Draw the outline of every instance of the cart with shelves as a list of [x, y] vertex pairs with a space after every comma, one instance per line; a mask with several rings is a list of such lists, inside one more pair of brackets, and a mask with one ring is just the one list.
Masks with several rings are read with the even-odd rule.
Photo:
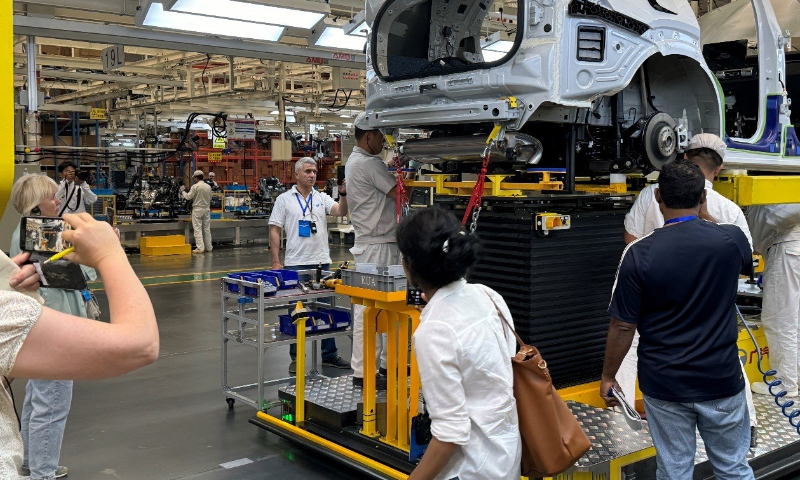
[[[335, 305], [336, 292], [332, 289], [310, 290], [305, 292], [298, 288], [278, 290], [272, 297], [270, 284], [225, 277], [221, 278], [221, 338], [222, 356], [221, 381], [222, 391], [230, 408], [239, 400], [262, 411], [282, 404], [279, 400], [269, 400], [265, 398], [265, 388], [273, 386], [295, 383], [295, 376], [266, 379], [265, 359], [267, 348], [297, 343], [297, 338], [280, 332], [277, 315], [268, 316], [267, 313], [294, 307], [299, 300], [304, 306], [313, 310], [320, 308], [333, 308], [349, 312], [350, 308], [339, 307]], [[255, 382], [236, 385], [229, 385], [229, 342], [256, 349], [257, 377]], [[305, 334], [305, 340], [312, 343], [311, 367], [305, 378], [323, 378], [318, 369], [317, 354], [319, 341], [327, 338], [351, 336], [352, 326], [342, 330], [330, 330]], [[301, 278], [315, 274], [315, 270], [299, 270]], [[245, 292], [251, 292], [257, 291], [256, 295], [249, 295]], [[325, 276], [331, 272], [322, 272]], [[302, 365], [298, 360], [298, 369]]]

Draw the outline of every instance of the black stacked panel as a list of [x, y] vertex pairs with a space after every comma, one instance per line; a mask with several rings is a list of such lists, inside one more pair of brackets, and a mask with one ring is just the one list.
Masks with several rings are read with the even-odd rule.
[[571, 229], [551, 232], [547, 237], [537, 233], [535, 227], [536, 207], [521, 207], [503, 212], [483, 210], [476, 230], [483, 242], [483, 255], [471, 277], [471, 281], [485, 284], [500, 293], [506, 301], [514, 317], [515, 327], [522, 338], [539, 349], [547, 363], [556, 388], [560, 388], [598, 380], [601, 373], [609, 317], [607, 310], [618, 264], [625, 245], [623, 239], [623, 221], [626, 210], [586, 211], [567, 211], [558, 208], [558, 214], [571, 214]]

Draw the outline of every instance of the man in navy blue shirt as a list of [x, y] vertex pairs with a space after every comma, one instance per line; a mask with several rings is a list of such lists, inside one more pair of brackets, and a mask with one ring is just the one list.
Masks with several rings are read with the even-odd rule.
[[751, 250], [748, 240], [737, 226], [707, 222], [697, 217], [706, 198], [704, 175], [698, 166], [686, 160], [677, 160], [663, 167], [655, 194], [666, 225], [627, 246], [622, 256], [608, 311], [612, 318], [608, 334], [600, 394], [610, 407], [618, 403], [609, 393], [612, 387], [619, 389], [615, 376], [637, 329], [639, 333], [639, 385], [643, 394], [650, 432], [657, 451], [657, 476], [659, 480], [692, 478], [696, 448], [695, 429], [699, 430], [717, 479], [753, 479], [753, 474], [746, 458], [750, 442], [749, 421], [745, 398], [745, 384], [737, 352], [738, 330], [734, 305], [739, 275], [751, 268]]

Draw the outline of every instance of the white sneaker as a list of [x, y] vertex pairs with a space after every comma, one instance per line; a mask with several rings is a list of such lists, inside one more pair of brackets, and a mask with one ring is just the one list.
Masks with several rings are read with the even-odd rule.
[[[756, 394], [763, 395], [771, 395], [769, 387], [766, 383], [762, 382], [753, 382], [750, 387], [752, 392]], [[794, 389], [796, 390], [787, 391], [786, 397], [798, 397], [798, 390]], [[783, 385], [780, 385], [773, 388], [774, 393], [778, 393], [783, 390]]]
[[202, 249], [198, 249], [196, 248], [191, 251], [194, 253], [201, 254], [205, 252], [206, 251]]

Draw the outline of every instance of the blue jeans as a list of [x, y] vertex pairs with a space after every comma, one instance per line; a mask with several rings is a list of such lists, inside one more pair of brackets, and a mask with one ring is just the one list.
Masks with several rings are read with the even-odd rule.
[[71, 404], [73, 385], [73, 381], [28, 380], [21, 418], [21, 434], [24, 446], [23, 466], [29, 467], [31, 472], [31, 478], [38, 480], [50, 480], [55, 478], [67, 418]]
[[696, 403], [681, 403], [664, 401], [643, 395], [650, 433], [657, 452], [657, 480], [677, 479], [684, 480], [693, 478], [696, 443], [695, 429], [699, 431], [716, 478], [721, 480], [736, 479], [753, 479], [754, 475], [746, 459], [750, 442], [750, 426], [745, 394], [744, 389], [738, 394], [728, 398]]
[[[322, 361], [325, 362], [335, 360], [338, 355], [338, 351], [334, 337], [321, 340], [321, 347]], [[288, 270], [312, 270], [316, 269], [318, 265], [296, 265], [294, 266], [285, 266], [284, 268]], [[289, 353], [292, 361], [296, 361], [296, 344], [291, 344]], [[322, 264], [322, 270], [330, 270], [330, 264]]]

